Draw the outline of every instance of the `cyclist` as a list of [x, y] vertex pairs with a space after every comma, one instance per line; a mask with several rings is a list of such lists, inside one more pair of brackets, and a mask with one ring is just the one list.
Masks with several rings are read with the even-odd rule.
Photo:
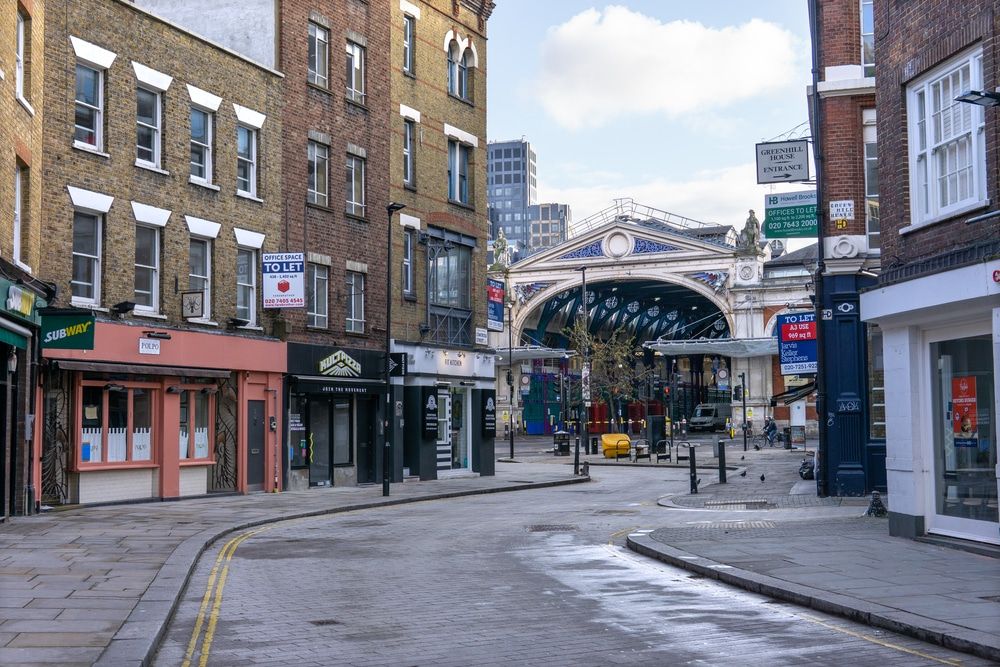
[[763, 432], [768, 444], [768, 446], [773, 447], [775, 443], [775, 439], [777, 435], [778, 431], [775, 420], [771, 417], [765, 417], [765, 422]]

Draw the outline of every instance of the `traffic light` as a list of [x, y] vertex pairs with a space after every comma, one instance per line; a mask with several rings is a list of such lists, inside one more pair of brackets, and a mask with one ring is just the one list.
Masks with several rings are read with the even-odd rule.
[[743, 397], [743, 387], [740, 385], [734, 387], [733, 396], [733, 401], [742, 401]]

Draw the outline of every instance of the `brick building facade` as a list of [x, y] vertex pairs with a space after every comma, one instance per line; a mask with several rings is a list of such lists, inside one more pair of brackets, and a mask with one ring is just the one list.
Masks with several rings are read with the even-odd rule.
[[[823, 276], [817, 282], [821, 314], [820, 329], [825, 361], [819, 379], [818, 412], [825, 417], [820, 420], [820, 472], [816, 480], [820, 495], [861, 495], [875, 489], [885, 491], [884, 398], [877, 356], [869, 355], [869, 347], [878, 348], [877, 330], [865, 326], [859, 319], [859, 291], [872, 284], [880, 266], [879, 193], [875, 98], [876, 70], [872, 0], [815, 0], [816, 42], [819, 75], [811, 118], [817, 158], [820, 222], [823, 226]], [[832, 217], [835, 209], [841, 217]]]
[[997, 98], [999, 45], [996, 28], [1000, 5], [996, 0], [973, 0], [963, 3], [929, 0], [900, 4], [879, 0], [874, 4], [879, 75], [876, 84], [883, 268], [878, 285], [861, 295], [862, 316], [882, 331], [886, 402], [887, 464], [891, 534], [901, 535], [944, 534], [999, 544], [997, 498], [998, 476], [997, 458], [1000, 337], [1000, 214], [997, 210], [998, 188]]
[[394, 440], [403, 444], [395, 462], [423, 480], [466, 471], [493, 474], [493, 430], [483, 423], [488, 411], [495, 420], [494, 356], [486, 346], [486, 268], [488, 231], [486, 114], [487, 22], [494, 5], [488, 0], [404, 0], [391, 3], [391, 158], [389, 162], [391, 200], [406, 206], [391, 224], [394, 258], [391, 281], [393, 351], [407, 355], [407, 375], [394, 389], [394, 402], [404, 407], [404, 420], [395, 419]]
[[42, 145], [45, 3], [41, 0], [4, 0], [0, 5], [0, 175], [0, 337], [0, 357], [4, 368], [0, 376], [0, 522], [10, 515], [31, 511], [35, 500], [30, 442], [25, 436], [25, 425], [36, 413], [32, 389], [36, 380], [38, 307], [45, 305], [52, 295], [52, 286], [37, 278], [42, 236], [39, 226], [42, 207]]
[[261, 308], [260, 255], [282, 248], [282, 76], [122, 0], [83, 0], [49, 7], [45, 17], [45, 177], [41, 187], [46, 206], [39, 222], [46, 243], [38, 270], [59, 289], [50, 320], [43, 379], [44, 418], [36, 422], [37, 453], [46, 471], [37, 478], [45, 503], [87, 503], [156, 497], [169, 498], [232, 490], [277, 489], [280, 485], [279, 443], [275, 426], [281, 410], [280, 386], [285, 367], [284, 346], [273, 336], [276, 320]]

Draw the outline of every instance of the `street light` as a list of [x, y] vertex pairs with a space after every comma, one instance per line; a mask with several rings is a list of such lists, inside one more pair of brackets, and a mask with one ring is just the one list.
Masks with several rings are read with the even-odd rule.
[[514, 392], [512, 344], [513, 340], [512, 311], [514, 303], [511, 299], [507, 301], [508, 318], [508, 365], [507, 380], [509, 392], [509, 398], [510, 416], [508, 425], [509, 439], [509, 459], [514, 460]]
[[[583, 368], [581, 374], [581, 400], [583, 404], [581, 423], [584, 446], [589, 448], [589, 431], [588, 427], [590, 395], [589, 372], [589, 314], [587, 304], [586, 265], [575, 269], [581, 272], [582, 278], [582, 287], [581, 304], [583, 309], [584, 325], [584, 333]], [[579, 474], [580, 441], [579, 437], [576, 441], [574, 460], [574, 475]]]
[[1000, 106], [1000, 94], [995, 92], [983, 91], [969, 90], [955, 98], [955, 101], [973, 104], [985, 107], [991, 107]]
[[391, 281], [393, 261], [392, 256], [392, 221], [394, 213], [406, 208], [404, 204], [392, 202], [386, 206], [388, 219], [387, 238], [386, 293], [385, 346], [384, 372], [385, 376], [385, 409], [383, 429], [384, 437], [382, 483], [382, 496], [389, 496], [390, 490], [391, 434], [392, 422], [392, 396], [390, 372], [391, 356], [390, 352], [391, 332], [391, 306], [392, 302]]

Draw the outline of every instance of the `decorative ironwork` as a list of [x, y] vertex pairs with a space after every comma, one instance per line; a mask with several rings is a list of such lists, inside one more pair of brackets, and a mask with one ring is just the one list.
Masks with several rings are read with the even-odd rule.
[[538, 282], [524, 285], [515, 285], [513, 289], [515, 295], [519, 303], [523, 304], [529, 301], [540, 292], [553, 284], [552, 282]]
[[215, 464], [211, 467], [209, 492], [224, 492], [235, 491], [237, 487], [237, 454], [238, 412], [239, 400], [236, 379], [233, 374], [220, 382], [216, 402]]
[[676, 246], [658, 241], [639, 237], [634, 238], [632, 254], [643, 254], [662, 253], [678, 251], [680, 248]]
[[602, 242], [598, 240], [569, 252], [562, 255], [556, 259], [563, 260], [604, 257]]
[[717, 290], [724, 286], [728, 279], [728, 272], [700, 272], [691, 275], [691, 278], [700, 281]]
[[43, 439], [42, 448], [40, 500], [44, 504], [65, 504], [69, 502], [69, 483], [68, 476], [71, 448], [71, 392], [68, 372], [46, 369], [44, 378]]

